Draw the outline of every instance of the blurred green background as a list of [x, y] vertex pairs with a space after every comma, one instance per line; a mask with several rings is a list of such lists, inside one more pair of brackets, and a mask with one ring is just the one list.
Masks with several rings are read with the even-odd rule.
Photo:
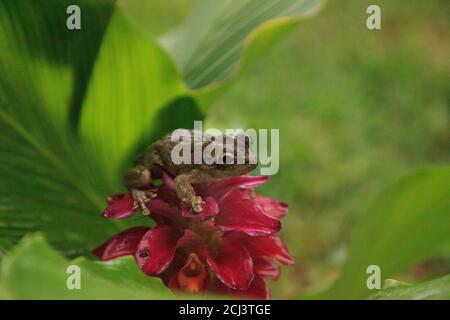
[[[341, 0], [329, 1], [317, 16], [304, 22], [298, 29], [250, 69], [210, 110], [207, 117], [207, 126], [221, 128], [280, 128], [280, 171], [259, 191], [288, 202], [291, 208], [284, 221], [282, 234], [297, 262], [293, 267], [283, 268], [283, 276], [271, 285], [274, 297], [298, 297], [299, 290], [318, 289], [337, 277], [337, 270], [344, 261], [349, 226], [362, 215], [369, 204], [380, 191], [403, 175], [425, 164], [438, 164], [450, 161], [450, 1], [362, 1]], [[423, 278], [430, 274], [445, 273], [450, 270], [449, 260], [440, 260], [412, 270], [402, 278]], [[366, 9], [369, 4], [378, 4], [382, 11], [382, 29], [371, 31], [366, 28]]]

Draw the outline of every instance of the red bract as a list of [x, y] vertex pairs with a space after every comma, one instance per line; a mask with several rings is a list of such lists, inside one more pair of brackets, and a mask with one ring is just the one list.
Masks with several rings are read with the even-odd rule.
[[[156, 227], [137, 227], [126, 230], [114, 236], [92, 252], [103, 261], [126, 255], [133, 255], [142, 271], [151, 276], [159, 276], [171, 290], [194, 293], [201, 292], [218, 292], [246, 298], [268, 299], [270, 294], [265, 279], [278, 280], [280, 269], [275, 260], [287, 265], [293, 264], [293, 260], [282, 241], [276, 234], [281, 228], [280, 219], [287, 213], [287, 205], [276, 200], [256, 194], [252, 189], [268, 181], [266, 176], [241, 176], [224, 179], [213, 182], [194, 185], [197, 194], [205, 200], [203, 212], [196, 214], [177, 198], [172, 178], [164, 173], [162, 186], [157, 187], [157, 195], [147, 205], [151, 213], [149, 217], [156, 222]], [[103, 213], [104, 218], [128, 218], [134, 213], [132, 197], [129, 193], [108, 197], [108, 206]]]

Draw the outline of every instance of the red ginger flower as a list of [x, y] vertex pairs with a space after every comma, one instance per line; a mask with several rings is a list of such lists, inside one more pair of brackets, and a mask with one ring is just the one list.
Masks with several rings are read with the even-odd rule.
[[[159, 276], [171, 290], [194, 293], [207, 291], [230, 294], [247, 298], [269, 299], [269, 291], [265, 279], [277, 280], [281, 271], [275, 260], [287, 265], [293, 264], [293, 260], [282, 241], [275, 233], [281, 229], [280, 219], [287, 213], [287, 205], [274, 199], [256, 194], [252, 189], [268, 181], [266, 176], [238, 176], [212, 182], [193, 185], [197, 194], [205, 200], [204, 210], [196, 215], [177, 198], [172, 178], [163, 173], [163, 184], [157, 188], [157, 195], [147, 205], [157, 226], [152, 228], [146, 227], [135, 227], [124, 231], [114, 236], [92, 252], [103, 261], [126, 255], [133, 255], [142, 271], [151, 276]], [[126, 218], [133, 215], [133, 200], [130, 193], [125, 193], [108, 197], [108, 206], [102, 214], [107, 218]]]

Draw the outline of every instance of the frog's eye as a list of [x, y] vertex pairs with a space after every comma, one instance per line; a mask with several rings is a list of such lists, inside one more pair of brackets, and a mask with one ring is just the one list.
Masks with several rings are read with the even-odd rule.
[[230, 153], [225, 153], [223, 156], [222, 160], [224, 164], [233, 164], [234, 162], [234, 155]]

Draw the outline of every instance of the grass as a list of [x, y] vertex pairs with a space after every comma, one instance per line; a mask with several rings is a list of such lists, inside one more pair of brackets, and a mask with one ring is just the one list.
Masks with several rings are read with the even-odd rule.
[[[340, 0], [330, 1], [317, 17], [307, 21], [295, 32], [249, 70], [244, 77], [213, 106], [207, 119], [208, 127], [229, 128], [280, 128], [280, 171], [261, 189], [262, 193], [285, 200], [290, 204], [290, 212], [284, 221], [283, 236], [297, 261], [294, 267], [282, 269], [285, 273], [278, 283], [273, 283], [274, 298], [296, 298], [305, 290], [312, 290], [329, 284], [335, 279], [344, 260], [349, 227], [364, 214], [365, 210], [377, 193], [404, 174], [425, 164], [442, 163], [450, 161], [450, 42], [449, 2], [444, 0], [428, 1], [362, 1]], [[366, 9], [369, 4], [378, 4], [382, 11], [382, 30], [371, 31], [365, 27]]]

